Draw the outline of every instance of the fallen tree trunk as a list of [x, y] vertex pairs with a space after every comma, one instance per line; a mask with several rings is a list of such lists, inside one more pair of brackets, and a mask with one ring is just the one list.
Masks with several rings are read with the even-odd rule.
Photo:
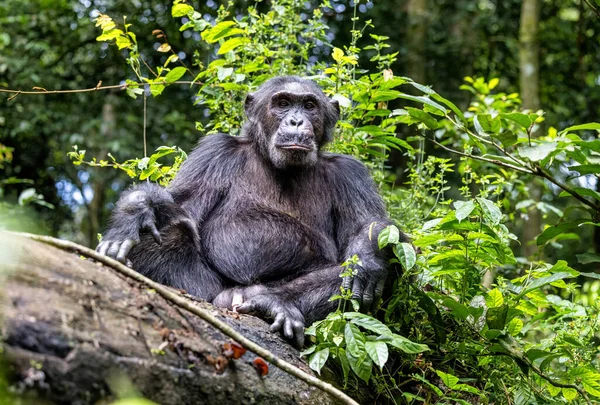
[[[272, 365], [265, 376], [263, 362], [250, 352], [235, 360], [233, 340], [198, 317], [174, 305], [144, 284], [124, 276], [113, 269], [45, 244], [6, 233], [0, 233], [0, 331], [4, 364], [11, 374], [10, 381], [14, 388], [57, 403], [88, 404], [103, 399], [111, 399], [134, 390], [143, 396], [161, 404], [295, 403], [324, 404], [333, 402], [330, 396]], [[297, 351], [277, 335], [268, 332], [268, 325], [260, 319], [216, 308], [207, 303], [188, 299], [190, 303], [210, 312], [250, 339], [271, 351], [280, 358], [311, 374]]]

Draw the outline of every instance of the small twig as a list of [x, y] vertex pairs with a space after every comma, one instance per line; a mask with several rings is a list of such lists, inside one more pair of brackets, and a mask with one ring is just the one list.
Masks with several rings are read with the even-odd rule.
[[[12, 99], [18, 95], [22, 94], [26, 95], [55, 94], [81, 93], [102, 90], [109, 90], [114, 89], [125, 90], [130, 84], [109, 85], [107, 86], [100, 86], [101, 80], [97, 86], [91, 88], [67, 90], [42, 90], [28, 91], [9, 89], [0, 89], [0, 93], [9, 93], [14, 94], [8, 100]], [[142, 86], [147, 85], [151, 86], [158, 85], [184, 84], [195, 85], [201, 85], [202, 83], [195, 81], [177, 81], [170, 83], [163, 81], [161, 82], [147, 83], [143, 82], [131, 83], [131, 85], [135, 85]], [[35, 90], [38, 87], [34, 87]]]
[[598, 16], [600, 19], [600, 10], [599, 10], [591, 4], [589, 0], [584, 0], [584, 1]]
[[534, 172], [528, 169], [521, 167], [516, 166], [503, 162], [499, 160], [490, 159], [466, 153], [450, 148], [444, 145], [433, 139], [421, 134], [420, 136], [424, 137], [424, 138], [447, 151], [462, 156], [489, 163], [524, 173], [530, 174], [534, 174]]
[[145, 90], [144, 89], [143, 100], [143, 148], [144, 158], [148, 157], [147, 156], [147, 139], [146, 135], [147, 127], [147, 98]]
[[571, 388], [576, 390], [584, 399], [588, 405], [592, 404], [589, 398], [584, 390], [578, 386], [574, 384], [561, 383], [554, 380], [550, 377], [546, 375], [539, 369], [530, 362], [528, 362], [532, 370], [542, 378], [551, 384], [557, 387], [564, 388]]
[[146, 277], [134, 270], [115, 260], [100, 254], [91, 249], [69, 241], [62, 240], [47, 236], [16, 232], [9, 232], [15, 235], [41, 242], [65, 250], [73, 251], [93, 259], [111, 268], [128, 277], [144, 284], [172, 303], [196, 315], [239, 343], [247, 349], [268, 361], [275, 366], [312, 386], [316, 387], [329, 394], [343, 403], [354, 405], [360, 405], [340, 390], [330, 384], [315, 377], [303, 371], [297, 367], [279, 358], [275, 354], [249, 339], [245, 337], [233, 328], [207, 311], [194, 305], [177, 293], [173, 292], [169, 288]]
[[533, 174], [543, 178], [549, 181], [568, 193], [573, 197], [577, 199], [585, 205], [586, 205], [598, 212], [600, 210], [600, 206], [594, 204], [586, 199], [581, 195], [566, 185], [553, 178], [552, 176], [545, 172], [542, 168], [538, 166]]

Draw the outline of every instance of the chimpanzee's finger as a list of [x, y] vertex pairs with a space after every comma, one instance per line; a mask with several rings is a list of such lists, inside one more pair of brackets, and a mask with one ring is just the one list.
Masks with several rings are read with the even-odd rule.
[[253, 300], [245, 302], [237, 307], [237, 311], [238, 313], [247, 314], [251, 313], [255, 311], [255, 308], [254, 301]]
[[122, 242], [116, 241], [114, 242], [112, 242], [112, 243], [106, 254], [109, 257], [115, 259], [119, 251], [119, 250], [121, 243]]
[[368, 282], [362, 298], [361, 309], [362, 312], [366, 312], [370, 310], [374, 300], [374, 297], [375, 283], [371, 282]]
[[292, 324], [295, 338], [295, 342], [298, 348], [302, 348], [304, 341], [304, 325], [300, 322], [295, 320]]
[[[379, 279], [375, 288], [374, 295], [373, 307], [377, 306], [377, 305], [383, 294], [384, 286], [385, 288], [386, 277], [382, 277], [380, 280]], [[375, 309], [374, 307], [373, 310]]]
[[121, 245], [117, 255], [116, 258], [118, 261], [125, 264], [127, 256], [132, 248], [134, 247], [135, 243], [132, 239], [126, 239]]
[[96, 251], [100, 254], [105, 256], [108, 249], [110, 246], [110, 242], [106, 241], [103, 241], [97, 246]]
[[364, 287], [364, 283], [363, 282], [359, 277], [355, 277], [353, 280], [352, 294], [353, 293], [351, 298], [354, 299], [358, 300], [360, 302], [362, 299]]
[[286, 319], [284, 325], [284, 336], [289, 339], [292, 339], [294, 336], [293, 328], [291, 319], [287, 318]]
[[348, 277], [344, 277], [342, 283], [342, 287], [344, 290], [348, 290], [351, 288], [352, 282], [352, 277], [346, 276]]
[[162, 240], [160, 234], [156, 226], [154, 214], [146, 214], [143, 220], [141, 228], [143, 230], [150, 232], [153, 238], [159, 246], [162, 242]]
[[270, 331], [272, 332], [276, 332], [280, 330], [281, 330], [282, 327], [285, 320], [285, 315], [283, 312], [279, 312], [276, 316], [274, 321], [270, 327]]
[[243, 304], [244, 300], [243, 294], [238, 290], [237, 290], [235, 291], [234, 291], [232, 296], [231, 307], [234, 312], [237, 312], [237, 309]]

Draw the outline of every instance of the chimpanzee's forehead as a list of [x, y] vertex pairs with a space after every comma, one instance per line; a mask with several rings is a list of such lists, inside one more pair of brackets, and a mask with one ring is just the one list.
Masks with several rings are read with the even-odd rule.
[[308, 82], [301, 82], [296, 81], [292, 82], [289, 82], [284, 85], [282, 90], [286, 90], [292, 93], [304, 93], [311, 92], [316, 94], [320, 93], [319, 89], [312, 83]]

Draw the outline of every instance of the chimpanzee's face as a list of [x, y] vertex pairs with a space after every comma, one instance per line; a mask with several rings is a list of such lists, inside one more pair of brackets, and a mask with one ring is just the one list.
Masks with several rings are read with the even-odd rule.
[[319, 148], [331, 138], [331, 133], [339, 115], [339, 108], [335, 102], [331, 102], [315, 84], [305, 79], [278, 84], [268, 82], [255, 93], [248, 96], [247, 103], [247, 110], [249, 118], [258, 123], [260, 128], [259, 142], [263, 145], [263, 152], [275, 167], [279, 169], [306, 167], [313, 166], [317, 161]]
[[271, 97], [269, 104], [268, 112], [274, 123], [278, 123], [277, 127], [273, 126], [269, 144], [269, 152], [270, 158], [275, 167], [282, 168], [293, 166], [313, 166], [317, 160], [319, 139], [323, 138], [323, 120], [322, 107], [316, 95], [311, 92], [297, 91], [287, 89], [274, 93]]

